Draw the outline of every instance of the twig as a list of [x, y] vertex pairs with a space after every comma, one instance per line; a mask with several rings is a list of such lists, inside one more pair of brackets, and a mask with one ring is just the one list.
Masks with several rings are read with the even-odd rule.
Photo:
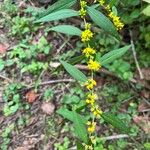
[[8, 82], [12, 82], [12, 80], [2, 75], [0, 75], [0, 79], [1, 78], [8, 81]]
[[122, 138], [126, 138], [130, 137], [126, 134], [119, 134], [121, 135], [117, 135], [105, 137], [101, 138], [103, 140], [114, 140]]
[[[116, 75], [104, 68], [101, 68], [101, 69], [96, 72], [107, 74], [105, 75], [107, 75], [118, 78]], [[78, 69], [85, 70], [89, 70], [87, 66], [86, 65], [82, 65], [79, 64], [75, 65]], [[50, 67], [55, 68], [59, 67], [61, 64], [58, 62], [53, 62], [55, 63], [50, 63]], [[137, 83], [138, 82], [134, 79], [130, 79], [129, 81], [133, 83]]]
[[69, 41], [70, 39], [68, 37], [68, 39], [64, 41], [64, 42], [57, 51], [59, 53]]
[[137, 58], [135, 47], [132, 36], [132, 31], [130, 31], [130, 35], [131, 39], [130, 41], [131, 43], [131, 47], [133, 54], [133, 55], [137, 69], [139, 73], [140, 77], [140, 79], [144, 79], [143, 74], [140, 68]]
[[150, 112], [150, 109], [145, 109], [141, 111], [139, 112]]
[[[75, 82], [75, 80], [71, 79], [60, 79], [58, 80], [54, 80], [46, 81], [41, 83], [40, 82], [38, 86], [42, 86], [50, 84], [60, 83], [65, 82]], [[26, 90], [28, 90], [36, 86], [34, 85], [30, 85], [32, 86], [27, 86]]]

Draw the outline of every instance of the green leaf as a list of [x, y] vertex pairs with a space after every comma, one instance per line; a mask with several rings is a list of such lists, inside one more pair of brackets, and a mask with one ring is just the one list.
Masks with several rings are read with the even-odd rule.
[[124, 133], [129, 133], [129, 127], [127, 127], [125, 123], [114, 115], [110, 113], [104, 113], [103, 112], [102, 117], [104, 120], [106, 122], [110, 124], [114, 127], [120, 131]]
[[88, 13], [92, 20], [100, 27], [105, 31], [119, 39], [119, 36], [117, 32], [116, 28], [110, 20], [104, 15], [99, 11], [95, 9], [92, 7], [88, 7]]
[[142, 0], [148, 3], [150, 3], [150, 0]]
[[0, 71], [2, 71], [3, 70], [5, 66], [5, 62], [1, 59], [0, 60]]
[[75, 64], [82, 61], [83, 60], [85, 56], [83, 55], [79, 55], [81, 56], [77, 56], [70, 59], [69, 62], [71, 64]]
[[57, 110], [57, 113], [64, 117], [65, 118], [71, 121], [72, 122], [74, 122], [74, 115], [77, 114], [75, 115], [79, 117], [77, 118], [80, 118], [80, 120], [84, 125], [87, 121], [85, 118], [81, 117], [81, 115], [75, 112], [73, 114], [73, 111], [71, 111], [65, 108], [59, 108], [61, 109]]
[[57, 2], [52, 5], [49, 6], [46, 10], [42, 11], [40, 15], [39, 16], [40, 18], [45, 16], [53, 12], [64, 9], [67, 9], [74, 5], [77, 1], [78, 0], [66, 0], [68, 1], [64, 0], [58, 0]]
[[118, 1], [119, 0], [110, 0], [109, 4], [110, 6], [111, 7], [115, 5]]
[[60, 25], [53, 27], [47, 30], [50, 31], [50, 30], [54, 31], [66, 34], [70, 35], [74, 35], [81, 36], [81, 32], [82, 32], [79, 28], [69, 25]]
[[101, 65], [105, 65], [112, 62], [118, 58], [125, 54], [125, 51], [126, 53], [129, 48], [130, 48], [130, 44], [129, 46], [125, 46], [125, 47], [114, 50], [111, 51], [101, 57], [99, 61], [100, 61]]
[[150, 5], [148, 5], [142, 12], [144, 15], [149, 16], [150, 16]]
[[36, 21], [35, 22], [35, 23], [46, 22], [57, 20], [63, 19], [75, 16], [78, 16], [80, 14], [78, 12], [70, 9], [64, 9], [60, 10], [56, 12], [51, 13], [41, 18]]
[[82, 146], [82, 142], [81, 144], [78, 140], [76, 143], [77, 147], [77, 150], [84, 150], [85, 149], [83, 145]]
[[87, 77], [79, 70], [74, 66], [64, 61], [60, 60], [61, 63], [69, 74], [74, 78], [79, 81], [84, 82], [86, 82], [87, 81]]
[[82, 123], [84, 122], [82, 122], [80, 117], [78, 116], [76, 112], [73, 112], [74, 120], [74, 124], [75, 132], [77, 135], [79, 139], [80, 139], [85, 143], [87, 143], [88, 139], [87, 132], [85, 124]]

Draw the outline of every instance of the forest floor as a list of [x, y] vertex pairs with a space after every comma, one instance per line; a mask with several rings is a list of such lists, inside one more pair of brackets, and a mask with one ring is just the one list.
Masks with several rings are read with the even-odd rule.
[[[77, 82], [70, 77], [59, 64], [59, 59], [70, 59], [74, 56], [78, 56], [82, 47], [78, 37], [70, 37], [63, 34], [48, 31], [47, 28], [61, 22], [49, 23], [40, 25], [34, 24], [31, 15], [34, 16], [34, 13], [29, 13], [25, 10], [30, 6], [43, 7], [48, 7], [51, 3], [42, 4], [37, 1], [17, 1], [16, 3], [7, 5], [3, 2], [0, 2], [1, 7], [0, 14], [0, 100], [0, 146], [2, 150], [51, 150], [56, 149], [61, 150], [74, 149], [75, 141], [72, 124], [68, 121], [64, 120], [56, 111], [63, 106], [70, 107], [71, 103], [76, 107], [76, 102], [83, 96], [84, 92], [79, 86]], [[136, 56], [133, 55], [132, 50], [123, 59], [118, 60], [108, 68], [103, 68], [100, 72], [96, 73], [96, 80], [98, 84], [96, 90], [100, 97], [99, 104], [104, 111], [109, 111], [115, 114], [126, 122], [130, 129], [130, 135], [123, 134], [101, 121], [101, 125], [96, 126], [98, 137], [102, 137], [107, 141], [102, 145], [109, 150], [136, 150], [145, 149], [148, 144], [150, 132], [150, 66], [146, 63], [150, 58], [146, 51], [140, 52], [139, 49], [142, 49], [142, 40], [136, 41], [137, 36], [130, 37], [129, 30], [132, 31], [133, 35], [140, 35], [139, 27], [134, 27], [135, 21], [129, 26], [134, 26], [130, 30], [128, 25], [121, 31], [122, 43], [132, 44], [137, 52]], [[104, 40], [98, 41], [104, 49], [108, 47], [113, 47], [116, 43], [108, 37], [104, 36]], [[77, 18], [68, 20], [67, 21], [68, 24], [75, 24], [80, 27], [80, 20]], [[135, 57], [138, 57], [138, 62], [140, 66], [140, 70], [137, 69], [136, 64]], [[79, 64], [82, 71], [86, 74], [89, 72], [80, 64]], [[124, 71], [128, 73], [129, 77], [125, 78]], [[140, 76], [141, 72], [143, 76], [142, 80]], [[116, 65], [121, 64], [122, 68]], [[139, 57], [143, 57], [141, 61]]]

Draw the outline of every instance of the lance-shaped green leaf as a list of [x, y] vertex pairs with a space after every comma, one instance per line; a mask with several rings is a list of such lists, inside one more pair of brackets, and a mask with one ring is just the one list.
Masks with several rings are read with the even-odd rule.
[[68, 25], [60, 25], [53, 27], [47, 30], [50, 31], [50, 30], [54, 31], [66, 34], [70, 35], [74, 35], [81, 36], [81, 32], [83, 32], [78, 28], [74, 26]]
[[86, 57], [83, 55], [79, 55], [81, 56], [76, 56], [70, 59], [69, 62], [71, 64], [75, 64], [80, 62]]
[[91, 18], [95, 23], [96, 24], [105, 31], [119, 39], [119, 36], [115, 26], [114, 25], [106, 16], [99, 11], [95, 9], [92, 7], [88, 7], [88, 13]]
[[66, 0], [68, 1], [64, 0], [60, 0], [58, 1], [52, 5], [51, 5], [45, 10], [41, 12], [40, 17], [40, 18], [45, 16], [55, 11], [62, 10], [63, 9], [67, 9], [74, 5], [77, 1], [78, 0]]
[[109, 123], [110, 124], [114, 127], [120, 131], [124, 133], [129, 133], [129, 127], [127, 127], [125, 123], [117, 117], [114, 115], [110, 113], [102, 113], [102, 115], [101, 115], [105, 122]]
[[125, 47], [114, 50], [111, 51], [101, 57], [99, 61], [101, 64], [101, 65], [105, 65], [112, 62], [116, 59], [120, 57], [126, 53], [130, 47], [130, 44], [129, 46], [125, 46]]
[[85, 149], [81, 142], [77, 141], [76, 143], [77, 147], [77, 150], [85, 150]]
[[73, 111], [71, 111], [65, 108], [59, 108], [61, 109], [57, 110], [57, 113], [64, 117], [65, 118], [72, 122], [74, 122], [74, 117], [75, 113], [77, 114], [75, 115], [79, 117], [77, 118], [80, 118], [80, 121], [84, 124], [88, 121], [83, 117], [81, 115], [75, 112], [73, 113]]
[[46, 10], [42, 11], [41, 12], [39, 15], [40, 18], [45, 16], [53, 12], [64, 9], [67, 9], [74, 5], [77, 1], [78, 0], [58, 0], [58, 1], [54, 3], [54, 4], [49, 6]]
[[86, 82], [87, 81], [87, 77], [78, 69], [74, 66], [64, 61], [60, 60], [61, 63], [69, 74], [75, 79], [82, 82]]
[[49, 14], [35, 21], [35, 23], [46, 22], [57, 20], [63, 19], [71, 17], [77, 16], [80, 14], [78, 12], [70, 9], [63, 9], [58, 11], [57, 11]]
[[87, 136], [87, 132], [85, 124], [86, 124], [87, 120], [79, 114], [74, 111], [69, 111], [69, 110], [65, 108], [61, 108], [56, 112], [61, 115], [65, 118], [71, 121], [72, 122], [73, 122], [75, 130], [75, 132], [79, 138], [81, 140], [86, 143], [87, 143], [87, 138], [88, 140]]
[[142, 12], [144, 15], [149, 16], [150, 16], [150, 5], [148, 5]]
[[80, 140], [81, 140], [85, 143], [87, 143], [88, 139], [86, 127], [84, 123], [82, 122], [80, 117], [77, 117], [79, 116], [75, 113], [77, 112], [73, 112], [74, 118], [74, 124], [75, 132]]

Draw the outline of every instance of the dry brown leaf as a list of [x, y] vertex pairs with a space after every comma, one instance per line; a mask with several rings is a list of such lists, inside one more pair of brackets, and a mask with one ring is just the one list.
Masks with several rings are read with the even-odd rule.
[[41, 108], [45, 114], [50, 115], [54, 112], [55, 106], [55, 105], [50, 102], [44, 102], [41, 107]]
[[150, 97], [150, 91], [145, 89], [141, 91], [141, 96], [147, 99], [149, 99]]
[[24, 147], [18, 147], [15, 149], [13, 150], [30, 150]]
[[149, 109], [149, 108], [148, 104], [144, 103], [141, 103], [138, 107], [138, 112], [142, 112], [147, 109]]
[[2, 54], [6, 53], [8, 46], [4, 45], [5, 44], [0, 44], [0, 54]]
[[38, 95], [37, 96], [37, 92], [36, 94], [34, 90], [32, 90], [30, 91], [26, 94], [26, 98], [29, 103], [33, 103], [36, 99]]
[[146, 134], [150, 134], [150, 120], [148, 116], [135, 116], [133, 119], [134, 122], [144, 131], [145, 131]]

